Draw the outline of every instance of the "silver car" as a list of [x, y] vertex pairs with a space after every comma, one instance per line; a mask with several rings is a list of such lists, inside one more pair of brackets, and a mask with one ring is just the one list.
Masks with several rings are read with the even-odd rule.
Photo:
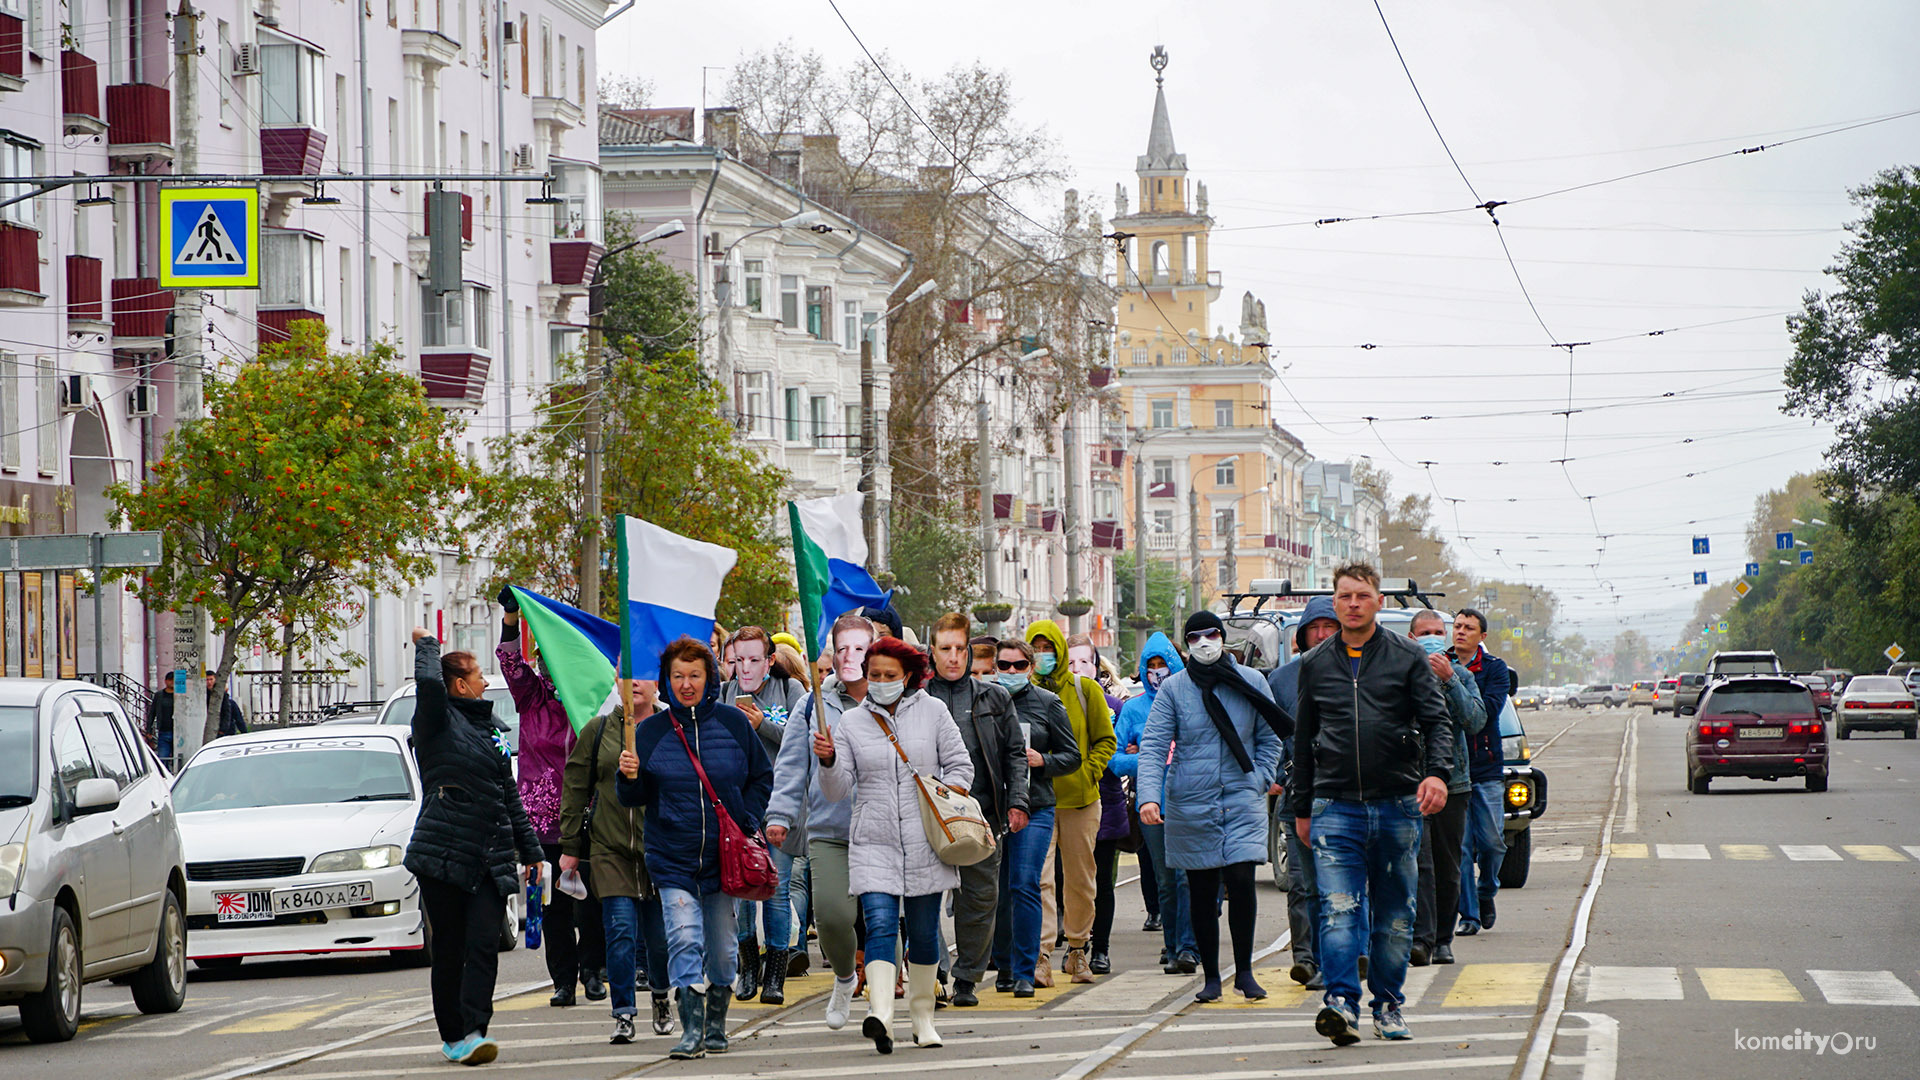
[[185, 868], [165, 770], [141, 739], [116, 698], [80, 682], [0, 679], [0, 1005], [18, 1005], [26, 1035], [35, 1042], [66, 1041], [78, 1031], [83, 983], [111, 977], [125, 981], [142, 1013], [176, 1012], [183, 1006], [186, 988]]

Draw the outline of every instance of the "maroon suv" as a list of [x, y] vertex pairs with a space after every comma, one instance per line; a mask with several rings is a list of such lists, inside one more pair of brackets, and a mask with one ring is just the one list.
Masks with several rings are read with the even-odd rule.
[[1774, 781], [1785, 776], [1805, 776], [1808, 791], [1827, 791], [1829, 770], [1826, 724], [1810, 690], [1805, 684], [1778, 676], [1755, 675], [1733, 677], [1711, 682], [1695, 706], [1680, 706], [1679, 715], [1691, 721], [1685, 747], [1690, 791], [1696, 794], [1707, 794], [1712, 776], [1735, 776]]

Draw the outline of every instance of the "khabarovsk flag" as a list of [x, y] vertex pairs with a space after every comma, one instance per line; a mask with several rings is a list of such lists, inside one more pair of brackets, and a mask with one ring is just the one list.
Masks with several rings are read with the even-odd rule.
[[619, 628], [613, 623], [537, 593], [514, 587], [524, 625], [539, 651], [570, 723], [577, 733], [603, 709], [615, 686], [615, 665], [619, 647]]
[[657, 664], [667, 645], [683, 635], [705, 644], [711, 641], [718, 603], [724, 580], [738, 559], [733, 549], [688, 538], [640, 519], [623, 515], [618, 518], [618, 573], [622, 600], [620, 612], [621, 677], [666, 681]]
[[861, 517], [862, 493], [855, 492], [842, 495], [788, 502], [800, 605], [807, 638], [816, 656], [826, 645], [825, 636], [837, 616], [869, 606], [885, 609], [891, 602], [892, 590], [882, 590], [865, 568], [869, 552], [863, 533]]

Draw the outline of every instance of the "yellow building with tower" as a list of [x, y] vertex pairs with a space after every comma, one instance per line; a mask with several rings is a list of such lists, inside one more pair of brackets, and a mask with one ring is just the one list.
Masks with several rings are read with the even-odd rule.
[[1265, 304], [1243, 290], [1236, 329], [1213, 324], [1212, 305], [1223, 295], [1222, 274], [1210, 264], [1208, 188], [1190, 177], [1186, 157], [1176, 149], [1164, 85], [1168, 54], [1157, 46], [1151, 58], [1156, 86], [1146, 152], [1137, 158], [1134, 191], [1116, 184], [1112, 237], [1120, 255], [1113, 281], [1119, 291], [1114, 350], [1129, 453], [1137, 458], [1141, 483], [1126, 485], [1126, 521], [1142, 523], [1146, 558], [1177, 562], [1187, 586], [1183, 610], [1192, 611], [1261, 577], [1310, 582], [1316, 522], [1306, 512], [1305, 472], [1312, 460], [1300, 440], [1272, 419], [1273, 368], [1269, 360]]

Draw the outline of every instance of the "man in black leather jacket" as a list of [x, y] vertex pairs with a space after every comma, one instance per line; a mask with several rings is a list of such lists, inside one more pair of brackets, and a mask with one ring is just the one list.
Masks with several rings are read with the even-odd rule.
[[1453, 756], [1451, 716], [1440, 685], [1420, 646], [1376, 623], [1382, 599], [1376, 570], [1357, 562], [1334, 572], [1334, 604], [1342, 631], [1309, 651], [1300, 666], [1291, 796], [1298, 835], [1312, 849], [1320, 898], [1319, 959], [1326, 987], [1325, 1003], [1316, 1020], [1316, 1030], [1342, 1046], [1358, 1041], [1359, 955], [1367, 954], [1375, 1036], [1391, 1040], [1411, 1037], [1399, 1012], [1415, 922], [1421, 820], [1445, 806]]

